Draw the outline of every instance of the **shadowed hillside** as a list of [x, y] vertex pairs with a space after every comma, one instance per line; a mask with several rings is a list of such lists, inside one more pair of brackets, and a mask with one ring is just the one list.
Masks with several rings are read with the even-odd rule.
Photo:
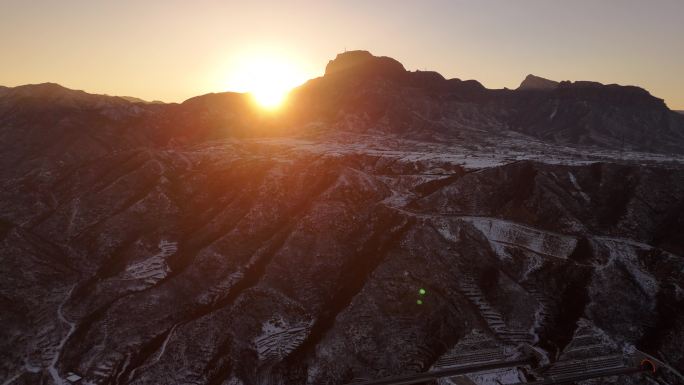
[[[245, 94], [205, 94], [178, 104], [159, 104], [70, 90], [52, 83], [0, 89], [0, 244], [0, 384], [62, 384], [71, 372], [85, 384], [342, 384], [357, 379], [426, 371], [465, 353], [474, 339], [492, 356], [530, 343], [550, 361], [615, 354], [637, 348], [662, 357], [683, 371], [684, 279], [684, 157], [684, 119], [642, 88], [584, 82], [561, 82], [553, 87], [534, 79], [519, 90], [490, 90], [473, 80], [446, 79], [434, 72], [410, 72], [393, 59], [358, 51], [340, 54], [326, 66], [326, 74], [297, 88], [281, 111], [270, 113], [258, 109]], [[640, 376], [605, 379], [606, 383], [641, 384], [648, 380]], [[503, 374], [491, 374], [491, 382], [505, 379]]]

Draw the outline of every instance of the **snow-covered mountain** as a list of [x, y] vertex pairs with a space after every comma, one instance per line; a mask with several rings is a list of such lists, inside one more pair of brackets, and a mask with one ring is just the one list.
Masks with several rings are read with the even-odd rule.
[[[666, 359], [677, 369], [684, 370], [684, 235], [684, 135], [681, 118], [643, 89], [567, 81], [552, 89], [489, 90], [472, 80], [445, 79], [435, 72], [407, 72], [399, 62], [361, 52], [347, 52], [329, 63], [325, 75], [296, 89], [280, 115], [263, 114], [241, 93], [202, 95], [179, 104], [151, 104], [69, 90], [53, 84], [0, 88], [0, 244], [0, 384], [67, 384], [67, 376], [84, 384], [340, 384], [357, 379], [424, 371], [463, 356], [474, 343], [485, 346], [493, 357], [527, 342], [554, 360], [565, 357], [584, 357], [637, 348]], [[644, 377], [606, 379], [611, 383], [648, 383]], [[523, 374], [503, 373], [487, 380], [513, 381]]]

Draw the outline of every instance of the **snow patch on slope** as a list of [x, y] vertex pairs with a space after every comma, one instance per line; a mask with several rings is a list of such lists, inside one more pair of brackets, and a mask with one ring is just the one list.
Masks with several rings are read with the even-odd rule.
[[301, 344], [307, 336], [312, 323], [291, 323], [287, 320], [279, 316], [276, 316], [262, 324], [262, 333], [254, 339], [254, 342], [260, 361], [279, 361]]
[[583, 191], [577, 180], [575, 176], [572, 172], [568, 172], [569, 178], [573, 186], [584, 200], [588, 203], [591, 201], [590, 197]]
[[601, 268], [605, 268], [614, 265], [616, 261], [620, 261], [644, 292], [654, 299], [659, 290], [659, 285], [657, 279], [651, 274], [640, 266], [638, 255], [638, 250], [648, 250], [653, 248], [643, 243], [631, 242], [626, 242], [622, 240], [605, 237], [594, 238], [605, 244], [609, 253], [609, 261]]
[[489, 241], [492, 248], [501, 259], [507, 259], [511, 257], [505, 250], [505, 246], [516, 246], [543, 256], [545, 256], [565, 259], [572, 253], [576, 246], [577, 242], [576, 238], [568, 236], [540, 230], [527, 226], [493, 218], [479, 217], [464, 217], [463, 220], [472, 225], [484, 235]]
[[450, 221], [439, 218], [435, 218], [435, 227], [440, 234], [445, 239], [456, 243], [459, 239], [458, 235], [458, 228], [454, 229], [455, 228], [451, 228], [455, 225]]
[[129, 265], [124, 272], [122, 279], [139, 280], [143, 280], [149, 284], [154, 284], [166, 277], [170, 270], [165, 260], [170, 256], [176, 253], [177, 249], [178, 249], [177, 242], [170, 242], [165, 240], [161, 240], [158, 246], [160, 250], [158, 254], [139, 262]]
[[518, 368], [506, 368], [487, 372], [469, 374], [466, 376], [477, 384], [482, 385], [516, 384], [527, 381], [522, 377], [517, 369]]

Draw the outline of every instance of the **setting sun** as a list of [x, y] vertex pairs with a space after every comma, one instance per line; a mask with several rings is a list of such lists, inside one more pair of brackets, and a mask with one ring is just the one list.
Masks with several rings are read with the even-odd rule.
[[247, 54], [240, 58], [231, 71], [228, 87], [232, 90], [250, 93], [257, 104], [264, 108], [274, 109], [280, 106], [291, 89], [303, 83], [308, 77], [291, 59], [281, 55], [269, 54]]

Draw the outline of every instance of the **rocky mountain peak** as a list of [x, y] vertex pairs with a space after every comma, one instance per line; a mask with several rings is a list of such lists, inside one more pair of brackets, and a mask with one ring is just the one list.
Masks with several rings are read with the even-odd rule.
[[518, 88], [519, 90], [530, 89], [553, 89], [557, 87], [559, 83], [558, 82], [541, 77], [532, 74], [528, 74], [522, 82]]
[[348, 51], [339, 54], [326, 65], [325, 76], [343, 73], [364, 76], [385, 76], [394, 77], [402, 75], [407, 72], [403, 65], [393, 58], [381, 56], [382, 57], [374, 56], [369, 51], [358, 50], [356, 51]]

